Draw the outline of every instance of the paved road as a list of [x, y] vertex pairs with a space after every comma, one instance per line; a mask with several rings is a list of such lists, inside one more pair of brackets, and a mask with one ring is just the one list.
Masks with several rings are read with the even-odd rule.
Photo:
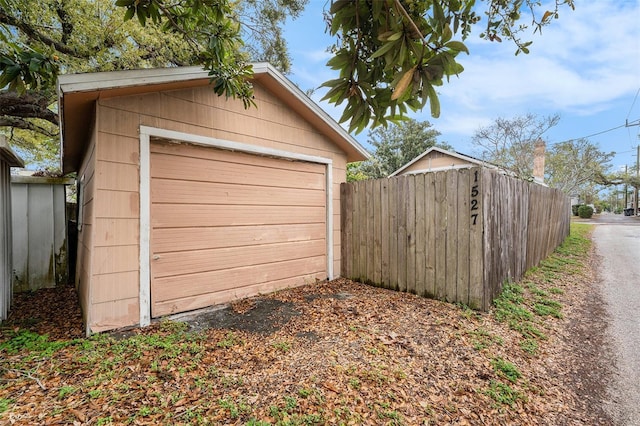
[[640, 218], [626, 217], [622, 215], [602, 214], [592, 220], [597, 226], [594, 231], [593, 236], [597, 252], [600, 257], [599, 273], [602, 281], [602, 294], [608, 310], [610, 322], [608, 329], [608, 336], [612, 344], [613, 360], [615, 371], [611, 380], [608, 384], [610, 398], [607, 407], [615, 421], [616, 425], [627, 426], [640, 425]]

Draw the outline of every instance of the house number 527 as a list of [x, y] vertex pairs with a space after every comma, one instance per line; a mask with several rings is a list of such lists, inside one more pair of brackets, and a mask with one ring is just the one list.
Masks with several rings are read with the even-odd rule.
[[478, 178], [479, 170], [474, 170], [474, 177], [473, 184], [471, 190], [471, 200], [470, 204], [471, 208], [470, 207], [471, 213], [471, 220], [473, 225], [477, 225], [478, 212], [479, 208], [478, 206], [479, 202], [478, 201], [479, 191]]

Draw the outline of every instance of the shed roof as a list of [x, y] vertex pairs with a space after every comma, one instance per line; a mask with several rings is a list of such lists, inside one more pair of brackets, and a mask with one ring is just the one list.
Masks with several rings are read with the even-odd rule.
[[[161, 68], [63, 75], [58, 78], [58, 88], [61, 134], [62, 169], [66, 173], [78, 169], [83, 151], [90, 129], [95, 99], [106, 98], [205, 86], [209, 84], [208, 72], [197, 66], [193, 67]], [[253, 63], [254, 75], [253, 79], [293, 109], [347, 153], [347, 162], [360, 161], [369, 158], [368, 152], [345, 130], [323, 110], [288, 79], [268, 63]]]
[[0, 161], [7, 163], [11, 167], [23, 167], [25, 166], [24, 162], [11, 148], [8, 144], [4, 135], [0, 135]]
[[442, 148], [437, 147], [433, 146], [435, 147], [431, 147], [421, 154], [401, 167], [393, 173], [388, 176], [391, 177], [395, 176], [401, 173], [412, 165], [433, 152], [439, 153], [463, 160], [468, 162], [471, 164], [475, 164], [484, 167], [492, 168], [496, 169], [497, 167], [495, 165], [482, 160], [480, 160], [471, 156], [453, 151], [449, 151]]

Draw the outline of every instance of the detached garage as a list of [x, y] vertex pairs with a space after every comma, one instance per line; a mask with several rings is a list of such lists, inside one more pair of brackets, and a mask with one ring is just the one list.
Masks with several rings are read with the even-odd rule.
[[254, 64], [254, 84], [256, 108], [244, 109], [242, 102], [219, 97], [210, 89], [206, 71], [196, 67], [125, 71], [61, 76], [59, 82], [62, 135], [62, 163], [64, 172], [78, 172], [78, 251], [76, 283], [89, 333], [138, 324], [147, 326], [152, 318], [187, 311], [262, 293], [340, 276], [339, 184], [346, 180], [346, 163], [366, 159], [367, 152], [322, 110], [269, 64]]

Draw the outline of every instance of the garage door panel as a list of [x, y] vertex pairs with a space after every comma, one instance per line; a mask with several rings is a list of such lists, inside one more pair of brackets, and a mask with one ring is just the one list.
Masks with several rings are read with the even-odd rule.
[[164, 156], [154, 157], [151, 172], [151, 178], [175, 178], [187, 181], [230, 182], [242, 185], [272, 186], [286, 188], [293, 187], [324, 190], [325, 180], [323, 173], [269, 168], [255, 165], [247, 165], [192, 158], [180, 158], [178, 162], [174, 157]]
[[325, 223], [326, 212], [324, 207], [273, 206], [229, 206], [199, 205], [172, 204], [155, 205], [152, 209], [152, 226], [160, 228], [193, 227], [206, 227], [252, 225], [271, 225], [297, 223]]
[[181, 250], [199, 250], [219, 248], [248, 246], [256, 244], [273, 244], [287, 242], [304, 241], [322, 239], [326, 237], [326, 227], [324, 223], [309, 224], [266, 225], [246, 226], [239, 226], [204, 228], [176, 228], [172, 229], [162, 228], [153, 230], [151, 235], [156, 253], [160, 254], [175, 251], [175, 242], [180, 241]]
[[326, 279], [327, 259], [326, 222], [327, 218], [325, 165], [293, 161], [181, 144], [172, 145], [152, 143], [151, 166], [151, 305], [152, 317], [211, 305], [254, 294], [258, 291], [272, 291], [288, 286], [299, 285], [310, 279]]
[[[300, 161], [285, 160], [278, 158], [268, 157], [234, 151], [228, 151], [202, 146], [190, 145], [188, 150], [184, 149], [185, 144], [152, 143], [150, 152], [156, 154], [168, 154], [167, 156], [175, 160], [178, 156], [180, 162], [184, 158], [192, 158], [206, 160], [212, 160], [244, 165], [258, 165], [262, 167], [268, 167], [276, 169], [289, 170], [316, 173], [318, 172], [318, 164]], [[154, 155], [154, 157], [160, 157], [160, 155]]]
[[[321, 256], [325, 255], [326, 245], [325, 239], [318, 240], [264, 245], [259, 245], [192, 251], [182, 251], [162, 254], [159, 259], [153, 260], [153, 273], [155, 278], [197, 273], [248, 266], [258, 265], [289, 260]], [[175, 244], [176, 249], [181, 248], [179, 239]]]
[[239, 185], [235, 183], [191, 182], [180, 180], [154, 179], [150, 190], [155, 203], [189, 203], [196, 199], [202, 204], [268, 205], [290, 206], [294, 205], [303, 206], [319, 206], [324, 207], [326, 196], [324, 190], [312, 189], [301, 189], [291, 186], [285, 189], [272, 187]]
[[[211, 293], [213, 288], [217, 292], [241, 287], [270, 282], [296, 277], [302, 277], [324, 272], [325, 268], [325, 256], [317, 256], [311, 258], [291, 260], [263, 265], [258, 265], [194, 274], [188, 274], [176, 277], [159, 278], [154, 280], [155, 285], [152, 299], [154, 303], [195, 296]], [[304, 275], [299, 273], [305, 271]]]
[[252, 296], [259, 294], [269, 293], [279, 289], [294, 287], [299, 286], [307, 282], [313, 282], [326, 279], [324, 272], [313, 274], [293, 277], [266, 283], [262, 283], [240, 287], [222, 291], [177, 299], [155, 303], [155, 316], [159, 316], [188, 311], [228, 302], [228, 301]]

